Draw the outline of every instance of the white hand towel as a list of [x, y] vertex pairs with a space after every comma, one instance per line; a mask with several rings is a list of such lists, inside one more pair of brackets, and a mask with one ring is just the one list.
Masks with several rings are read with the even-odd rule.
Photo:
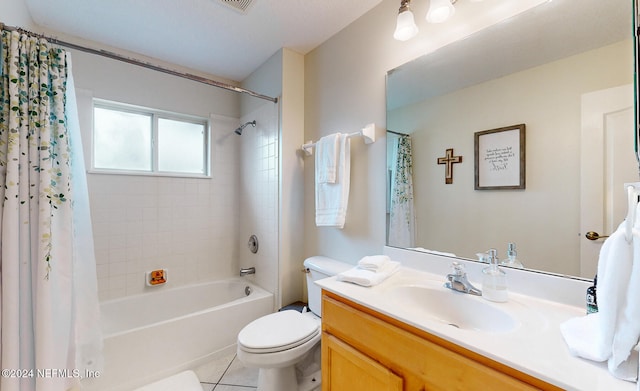
[[340, 134], [339, 161], [338, 160], [336, 183], [316, 183], [315, 199], [316, 211], [316, 226], [323, 226], [336, 227], [342, 229], [345, 223], [348, 203], [350, 184], [350, 141], [347, 134]]
[[609, 360], [612, 355], [614, 336], [619, 325], [621, 309], [625, 302], [633, 258], [633, 247], [625, 240], [625, 227], [623, 222], [613, 234], [606, 240], [601, 249], [598, 264], [598, 280], [597, 289], [598, 313], [568, 320], [561, 325], [561, 332], [571, 352], [577, 356], [599, 362]]
[[597, 337], [598, 346], [610, 357], [612, 353], [614, 336], [619, 325], [621, 312], [624, 305], [633, 261], [633, 246], [625, 240], [625, 223], [623, 222], [613, 234], [606, 240], [601, 249], [598, 265], [598, 282], [596, 290], [598, 306], [598, 310], [601, 315], [600, 333]]
[[[626, 283], [626, 288], [623, 306], [618, 309], [619, 314], [617, 326], [613, 341], [612, 356], [608, 363], [609, 369], [615, 376], [627, 380], [635, 381], [638, 376], [638, 352], [633, 350], [638, 343], [640, 338], [640, 222], [637, 217], [633, 229], [633, 253], [632, 264], [628, 279]], [[639, 216], [638, 211], [637, 209], [636, 216]]]
[[315, 145], [316, 152], [315, 159], [315, 173], [316, 183], [335, 183], [337, 178], [337, 174], [340, 145], [339, 146], [340, 137], [340, 133], [334, 134], [322, 137]]
[[361, 259], [358, 263], [358, 267], [367, 270], [375, 272], [382, 270], [387, 264], [391, 261], [389, 257], [385, 255], [377, 255], [373, 256], [366, 256]]
[[348, 282], [367, 287], [378, 285], [395, 273], [400, 269], [400, 262], [390, 261], [385, 267], [385, 268], [377, 272], [363, 269], [359, 267], [355, 267], [337, 275], [337, 280], [340, 281]]

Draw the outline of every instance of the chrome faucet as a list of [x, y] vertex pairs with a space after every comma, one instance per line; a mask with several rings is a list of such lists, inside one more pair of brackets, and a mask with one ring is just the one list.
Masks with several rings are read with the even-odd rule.
[[248, 268], [241, 268], [239, 274], [241, 276], [245, 276], [251, 274], [255, 274], [255, 267], [252, 267]]
[[474, 295], [481, 296], [482, 294], [481, 290], [474, 287], [467, 279], [466, 273], [463, 265], [457, 262], [453, 262], [452, 265], [454, 272], [453, 274], [447, 274], [447, 281], [444, 286], [455, 291], [466, 293]]

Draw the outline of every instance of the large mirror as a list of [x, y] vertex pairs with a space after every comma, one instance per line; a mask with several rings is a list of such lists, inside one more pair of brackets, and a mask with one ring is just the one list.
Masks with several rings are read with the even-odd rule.
[[[528, 269], [592, 279], [596, 271], [598, 253], [604, 239], [590, 240], [584, 236], [590, 230], [604, 237], [615, 230], [628, 212], [624, 184], [639, 181], [634, 136], [634, 44], [632, 22], [632, 0], [555, 0], [543, 3], [506, 21], [389, 71], [387, 77], [387, 124], [389, 193], [387, 245], [421, 251], [435, 251], [470, 259], [478, 259], [478, 254], [496, 247], [500, 260], [506, 259], [508, 243], [514, 243], [519, 261]], [[490, 177], [489, 169], [474, 160], [488, 159], [488, 151], [504, 148], [500, 143], [508, 137], [479, 137], [486, 140], [476, 153], [476, 133], [520, 125], [526, 130], [521, 140], [511, 142], [515, 153], [522, 142], [525, 188], [504, 187], [475, 190], [476, 175]], [[408, 162], [412, 163], [411, 183], [407, 180]], [[517, 164], [517, 153], [508, 164]]]

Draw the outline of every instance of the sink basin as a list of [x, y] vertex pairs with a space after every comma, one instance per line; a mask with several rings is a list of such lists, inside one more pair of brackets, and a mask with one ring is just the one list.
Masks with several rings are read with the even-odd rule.
[[515, 317], [495, 304], [491, 304], [480, 297], [453, 291], [449, 289], [415, 285], [397, 286], [390, 289], [387, 298], [411, 307], [412, 311], [417, 311], [429, 318], [462, 329], [496, 333], [502, 333], [514, 330], [520, 324]]

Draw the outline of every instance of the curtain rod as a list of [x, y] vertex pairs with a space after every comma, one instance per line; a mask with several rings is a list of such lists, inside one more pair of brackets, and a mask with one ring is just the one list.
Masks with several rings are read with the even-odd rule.
[[187, 73], [180, 72], [124, 56], [108, 51], [95, 49], [63, 41], [53, 37], [46, 36], [42, 34], [32, 32], [18, 27], [8, 26], [0, 22], [0, 29], [10, 31], [16, 31], [36, 37], [45, 39], [54, 44], [105, 57], [160, 72], [183, 78], [223, 89], [240, 93], [244, 93], [254, 97], [270, 101], [274, 103], [278, 103], [278, 98], [271, 97], [254, 92], [250, 90], [220, 82], [207, 78]]
[[403, 133], [390, 130], [387, 129], [387, 132], [390, 133], [400, 136], [407, 137], [408, 137], [411, 135]]

